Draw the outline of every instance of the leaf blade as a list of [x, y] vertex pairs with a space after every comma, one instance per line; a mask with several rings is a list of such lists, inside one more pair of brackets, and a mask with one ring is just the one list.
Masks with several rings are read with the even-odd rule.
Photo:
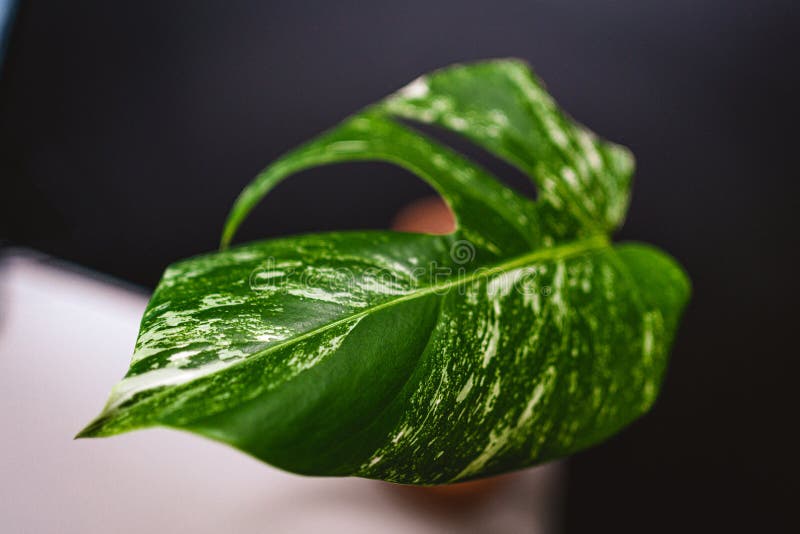
[[[413, 484], [449, 483], [516, 469], [570, 453], [606, 438], [645, 412], [655, 399], [673, 338], [690, 290], [685, 273], [667, 256], [641, 244], [611, 245], [607, 234], [621, 224], [634, 162], [626, 150], [595, 138], [563, 114], [520, 62], [501, 61], [437, 70], [269, 165], [239, 196], [223, 230], [222, 252], [189, 259], [168, 268], [146, 311], [129, 373], [114, 389], [105, 410], [80, 435], [103, 436], [154, 425], [186, 429], [229, 444], [278, 467], [305, 474], [360, 476]], [[274, 186], [295, 172], [313, 166], [364, 160], [388, 161], [410, 170], [438, 190], [457, 216], [457, 230], [446, 236], [384, 232], [351, 232], [301, 236], [227, 248], [241, 222]], [[535, 204], [499, 184], [490, 174], [457, 153], [397, 122], [397, 118], [410, 118], [454, 129], [528, 173], [541, 190]]]
[[627, 205], [634, 162], [631, 153], [623, 147], [600, 139], [564, 114], [525, 63], [517, 60], [479, 62], [466, 66], [457, 65], [445, 68], [419, 78], [378, 105], [394, 116], [439, 126], [464, 136], [527, 174], [539, 189], [541, 199], [563, 215], [563, 205], [568, 206], [580, 223], [601, 232], [612, 230], [621, 225]]

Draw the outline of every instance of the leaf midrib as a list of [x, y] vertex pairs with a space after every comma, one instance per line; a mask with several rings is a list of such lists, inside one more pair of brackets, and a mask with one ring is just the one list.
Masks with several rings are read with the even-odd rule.
[[[557, 260], [575, 256], [586, 252], [610, 247], [610, 242], [607, 236], [599, 234], [565, 244], [533, 251], [523, 255], [513, 257], [488, 269], [478, 270], [468, 275], [445, 282], [419, 288], [414, 291], [360, 310], [347, 316], [314, 328], [297, 336], [264, 348], [218, 371], [227, 372], [242, 364], [251, 363], [255, 360], [339, 326], [401, 303], [452, 289], [458, 285], [470, 283], [481, 278], [494, 276], [543, 260]], [[184, 387], [207, 377], [209, 375], [202, 375], [177, 386]], [[152, 400], [171, 390], [167, 390], [154, 393], [148, 400]], [[118, 405], [115, 409], [108, 411], [104, 410], [97, 420], [119, 409]]]

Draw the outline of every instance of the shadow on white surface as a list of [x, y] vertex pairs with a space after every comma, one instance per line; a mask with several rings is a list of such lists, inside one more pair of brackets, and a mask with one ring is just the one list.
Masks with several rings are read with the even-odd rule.
[[0, 470], [0, 531], [11, 533], [135, 533], [148, 532], [237, 533], [274, 532], [423, 533], [444, 532], [551, 532], [560, 499], [561, 466], [552, 463], [508, 478], [489, 498], [460, 507], [437, 507], [435, 502], [404, 498], [402, 489], [386, 483], [352, 478], [314, 478], [297, 476], [276, 470], [223, 445], [180, 432], [160, 429], [129, 433], [115, 438], [72, 441], [72, 437], [99, 411], [112, 385], [124, 374], [148, 296], [100, 278], [58, 267], [34, 255], [20, 253], [0, 258]]

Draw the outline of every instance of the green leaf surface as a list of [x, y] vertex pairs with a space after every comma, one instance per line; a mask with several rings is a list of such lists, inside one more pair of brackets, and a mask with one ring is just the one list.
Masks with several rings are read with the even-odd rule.
[[[621, 224], [628, 201], [633, 159], [627, 150], [598, 138], [563, 114], [524, 64], [510, 59], [450, 67], [424, 76], [272, 163], [240, 194], [224, 228], [221, 251], [185, 260], [168, 267], [145, 313], [128, 374], [113, 389], [105, 409], [79, 436], [106, 436], [148, 426], [164, 426], [188, 430], [225, 442], [282, 469], [310, 475], [352, 475], [413, 484], [449, 483], [526, 467], [571, 453], [605, 439], [648, 410], [656, 398], [679, 318], [690, 292], [688, 279], [674, 260], [648, 245], [610, 243], [610, 233]], [[458, 229], [445, 236], [382, 231], [313, 234], [227, 247], [242, 221], [267, 193], [284, 178], [312, 166], [364, 160], [388, 162], [410, 170], [437, 190], [454, 212]], [[539, 191], [535, 202], [515, 193], [471, 161], [413, 128], [416, 121], [458, 132], [529, 176]]]

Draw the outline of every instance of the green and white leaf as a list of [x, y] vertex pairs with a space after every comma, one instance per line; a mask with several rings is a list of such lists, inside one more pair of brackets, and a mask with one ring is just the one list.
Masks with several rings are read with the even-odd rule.
[[[104, 411], [79, 436], [107, 436], [152, 425], [186, 429], [229, 444], [282, 469], [312, 475], [352, 475], [413, 484], [448, 483], [518, 469], [572, 453], [607, 438], [648, 410], [656, 397], [679, 318], [691, 290], [685, 274], [672, 259], [647, 244], [611, 244], [609, 234], [622, 223], [628, 201], [633, 162], [628, 150], [602, 140], [564, 115], [524, 64], [510, 59], [449, 67], [421, 78], [274, 162], [240, 194], [223, 232], [223, 250], [170, 265], [147, 307], [128, 374], [114, 387]], [[327, 233], [271, 240], [227, 248], [241, 222], [271, 188], [288, 176], [309, 167], [358, 160], [386, 161], [408, 169], [437, 189], [457, 218], [457, 231], [446, 236], [380, 231]], [[408, 120], [433, 124], [459, 133], [529, 175], [540, 193], [535, 202], [516, 194], [477, 165], [405, 124]]]

